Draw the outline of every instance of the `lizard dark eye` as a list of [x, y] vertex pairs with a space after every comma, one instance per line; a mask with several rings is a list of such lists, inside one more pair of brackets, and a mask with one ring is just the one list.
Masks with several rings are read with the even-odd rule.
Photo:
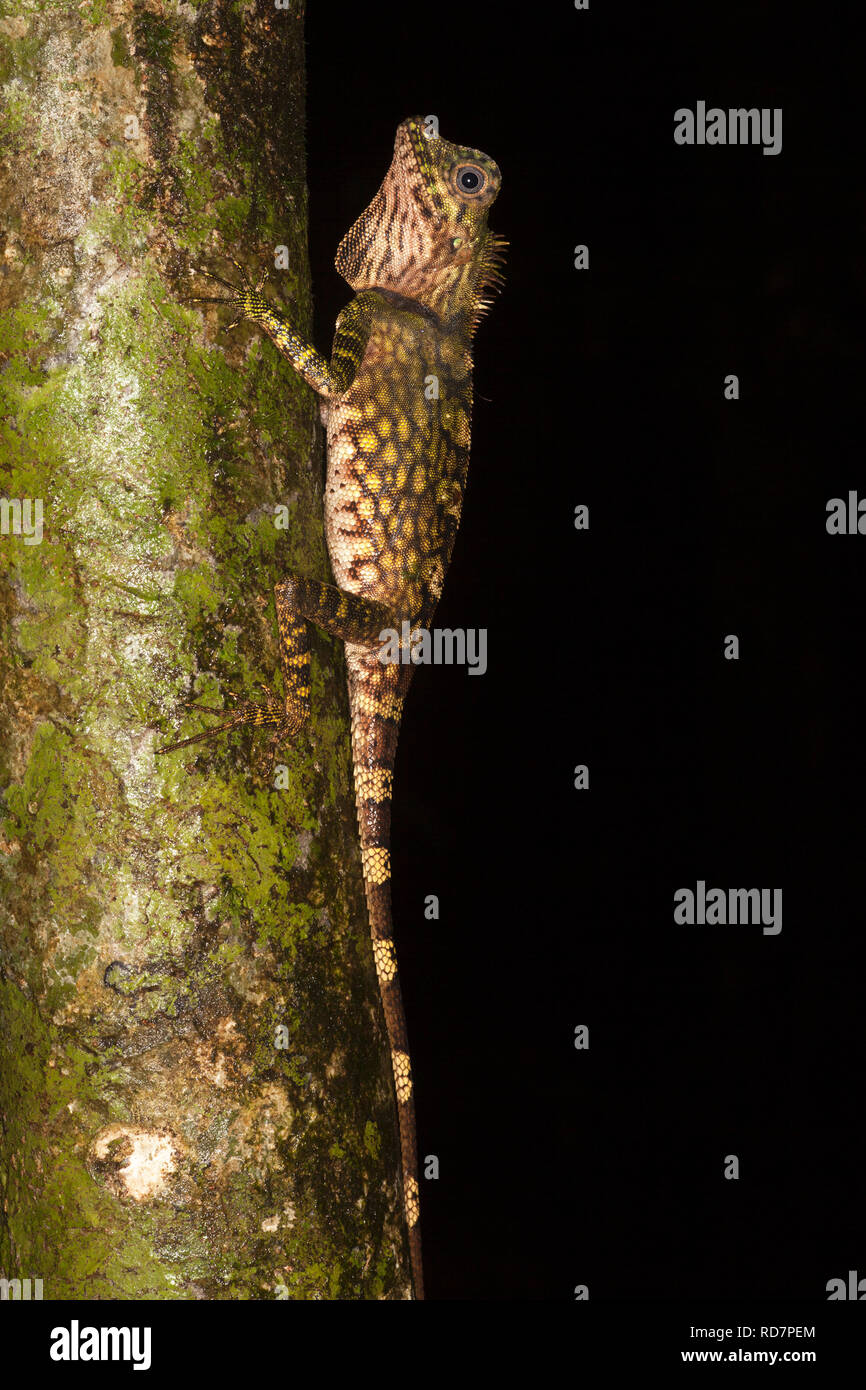
[[487, 177], [484, 171], [476, 165], [467, 164], [456, 167], [453, 175], [454, 185], [459, 192], [470, 197], [477, 197], [483, 190], [487, 181]]

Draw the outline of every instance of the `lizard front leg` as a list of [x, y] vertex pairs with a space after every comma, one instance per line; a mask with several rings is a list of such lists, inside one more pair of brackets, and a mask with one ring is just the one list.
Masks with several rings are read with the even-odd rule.
[[261, 291], [262, 280], [253, 286], [242, 264], [231, 258], [242, 280], [239, 286], [210, 271], [200, 272], [221, 284], [231, 292], [229, 296], [185, 296], [186, 302], [225, 304], [238, 310], [236, 316], [226, 328], [232, 327], [245, 318], [252, 320], [268, 335], [282, 354], [315, 392], [327, 400], [342, 393], [351, 385], [362, 359], [369, 335], [372, 295], [361, 293], [347, 305], [338, 317], [330, 363], [295, 330], [288, 319], [270, 306]]

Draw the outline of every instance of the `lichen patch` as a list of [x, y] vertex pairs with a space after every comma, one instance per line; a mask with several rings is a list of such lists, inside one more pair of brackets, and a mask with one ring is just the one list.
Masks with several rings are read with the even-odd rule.
[[91, 1147], [91, 1160], [97, 1176], [120, 1198], [140, 1202], [152, 1199], [165, 1194], [170, 1175], [175, 1171], [178, 1151], [171, 1135], [165, 1130], [150, 1130], [116, 1123], [101, 1131], [96, 1137]]

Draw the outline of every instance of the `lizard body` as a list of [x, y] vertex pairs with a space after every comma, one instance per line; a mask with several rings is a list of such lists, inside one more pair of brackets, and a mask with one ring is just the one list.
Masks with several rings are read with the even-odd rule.
[[309, 619], [344, 640], [348, 673], [356, 804], [373, 951], [388, 1033], [398, 1108], [404, 1202], [415, 1296], [423, 1298], [415, 1113], [409, 1052], [392, 932], [390, 881], [390, 829], [393, 770], [401, 714], [414, 666], [379, 660], [383, 629], [429, 629], [447, 571], [460, 518], [469, 458], [472, 370], [471, 343], [479, 317], [488, 305], [483, 291], [498, 282], [503, 243], [487, 231], [487, 215], [500, 187], [499, 169], [487, 156], [425, 133], [421, 118], [409, 118], [397, 130], [393, 161], [375, 198], [343, 239], [334, 264], [356, 293], [338, 318], [330, 363], [309, 346], [249, 283], [241, 267], [243, 285], [229, 302], [258, 324], [321, 398], [327, 431], [326, 538], [336, 586], [291, 574], [275, 590], [285, 700], [239, 707], [229, 723], [160, 749], [167, 752], [246, 723], [275, 728], [275, 739], [296, 733], [309, 714]]

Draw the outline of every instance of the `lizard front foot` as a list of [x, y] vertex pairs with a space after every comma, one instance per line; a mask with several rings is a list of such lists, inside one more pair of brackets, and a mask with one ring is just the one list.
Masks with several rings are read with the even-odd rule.
[[253, 317], [269, 306], [261, 291], [267, 277], [267, 271], [262, 273], [257, 283], [253, 284], [244, 266], [232, 256], [227, 254], [226, 258], [234, 265], [239, 274], [241, 284], [236, 284], [213, 271], [201, 266], [191, 267], [199, 274], [221, 285], [230, 292], [230, 296], [219, 296], [187, 295], [181, 296], [181, 303], [206, 303], [219, 304], [235, 307], [238, 311], [235, 317], [224, 327], [223, 331], [228, 331], [247, 317]]

